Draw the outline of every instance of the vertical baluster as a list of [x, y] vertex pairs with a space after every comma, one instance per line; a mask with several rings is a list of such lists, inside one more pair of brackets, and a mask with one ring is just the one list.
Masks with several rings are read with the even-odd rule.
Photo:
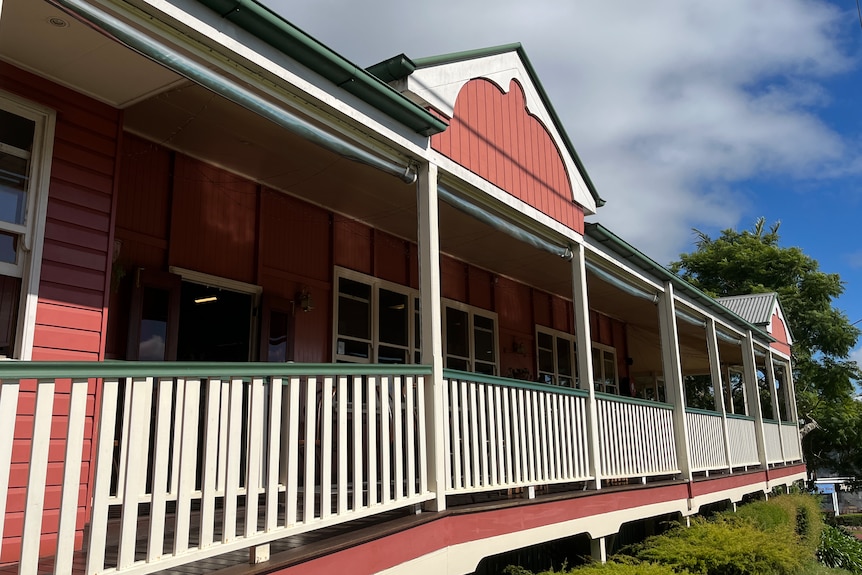
[[315, 481], [316, 459], [316, 422], [317, 392], [317, 381], [315, 377], [308, 377], [306, 384], [305, 428], [304, 445], [304, 487], [303, 520], [306, 524], [315, 519]]
[[[399, 502], [404, 496], [404, 452], [402, 424], [402, 377], [394, 377], [393, 404], [393, 440], [394, 462], [394, 499]], [[412, 387], [409, 377], [408, 379], [408, 387]]]
[[534, 397], [539, 408], [537, 412], [539, 419], [540, 440], [542, 465], [541, 469], [542, 473], [542, 480], [546, 481], [549, 479], [551, 471], [551, 458], [550, 449], [551, 445], [550, 436], [550, 426], [549, 426], [551, 415], [548, 410], [547, 394], [540, 392], [534, 392]]
[[527, 447], [527, 463], [525, 466], [525, 480], [531, 483], [536, 483], [538, 479], [538, 471], [539, 467], [537, 464], [538, 459], [535, 447], [536, 436], [535, 424], [537, 416], [531, 391], [521, 390], [521, 404], [525, 412], [526, 417], [522, 419], [526, 428], [525, 432]]
[[505, 426], [507, 442], [509, 446], [506, 453], [506, 461], [508, 481], [511, 484], [522, 481], [521, 456], [525, 449], [522, 448], [518, 427], [520, 421], [517, 412], [518, 407], [517, 396], [519, 390], [512, 388], [503, 392]]
[[471, 432], [470, 431], [473, 478], [473, 487], [481, 487], [481, 470], [479, 466], [479, 425], [477, 420], [478, 408], [477, 410], [476, 387], [476, 382], [470, 382], [469, 387], [470, 412], [468, 413]]
[[463, 453], [460, 429], [462, 419], [461, 414], [461, 408], [459, 402], [460, 395], [458, 389], [458, 383], [455, 379], [451, 379], [451, 391], [450, 395], [452, 408], [452, 451], [454, 470], [454, 479], [453, 486], [456, 490], [465, 487], [464, 479], [462, 473], [462, 459]]
[[269, 404], [268, 408], [269, 414], [268, 447], [265, 467], [267, 475], [266, 484], [266, 501], [265, 532], [271, 532], [277, 528], [278, 516], [279, 482], [282, 467], [280, 459], [281, 449], [282, 409], [282, 379], [278, 377], [272, 377], [270, 384]]
[[562, 470], [561, 453], [561, 436], [563, 432], [561, 425], [563, 421], [563, 415], [562, 402], [566, 397], [555, 394], [552, 397], [553, 414], [552, 427], [552, 436], [554, 448], [554, 457], [552, 461], [554, 468], [554, 478], [559, 479], [565, 475]]
[[299, 433], [299, 412], [300, 404], [299, 395], [301, 380], [297, 376], [289, 379], [288, 390], [288, 413], [286, 425], [286, 435], [287, 463], [285, 475], [286, 479], [285, 500], [285, 527], [293, 527], [297, 521], [298, 487], [299, 468], [298, 459]]
[[96, 447], [97, 451], [90, 524], [88, 550], [85, 571], [85, 575], [92, 575], [104, 570], [104, 564], [111, 477], [114, 451], [114, 436], [119, 384], [117, 380], [103, 380], [102, 385], [102, 398]]
[[218, 456], [216, 489], [218, 493], [224, 494], [225, 488], [227, 468], [228, 439], [228, 431], [230, 415], [229, 409], [230, 401], [230, 380], [221, 381], [220, 390], [220, 404], [219, 423]]
[[[180, 426], [175, 422], [172, 437], [172, 452], [173, 456], [171, 464], [170, 479], [170, 494], [177, 496], [180, 464], [181, 446], [182, 436]], [[175, 407], [176, 421], [179, 421], [180, 415], [184, 412], [185, 392], [184, 380], [178, 377], [176, 383]]]
[[[131, 402], [132, 386], [132, 379], [130, 378], [124, 381], [123, 398], [123, 413], [120, 421], [121, 427], [119, 446], [118, 461], [125, 461], [127, 457], [129, 432]], [[116, 484], [117, 495], [121, 497], [120, 493], [125, 482], [125, 476], [126, 470], [124, 465], [117, 465], [117, 475]]]
[[[418, 437], [419, 477], [419, 493], [423, 494], [428, 492], [428, 465], [427, 442], [427, 432], [424, 414], [426, 409], [425, 402], [425, 379], [420, 376], [415, 378], [416, 396], [416, 411], [418, 415], [417, 433]], [[411, 386], [411, 390], [413, 386], [413, 378], [411, 378]]]
[[[219, 452], [224, 450], [224, 446], [219, 450], [222, 382], [218, 379], [211, 379], [206, 381], [206, 404], [203, 423], [204, 429], [204, 442], [202, 458], [200, 528], [199, 547], [203, 549], [210, 546], [214, 539], [215, 513], [215, 505], [220, 454]], [[162, 408], [159, 407], [160, 420]]]
[[255, 377], [251, 381], [248, 429], [248, 437], [246, 481], [245, 537], [250, 537], [258, 532], [259, 501], [261, 488], [261, 469], [264, 434], [264, 387], [263, 378]]
[[358, 511], [363, 505], [363, 435], [362, 431], [363, 423], [362, 377], [357, 375], [353, 375], [353, 403], [352, 401], [353, 415], [353, 512]]
[[493, 408], [491, 421], [489, 422], [491, 450], [490, 454], [491, 482], [494, 485], [500, 485], [503, 477], [500, 468], [504, 459], [504, 452], [505, 446], [502, 434], [501, 409], [500, 402], [500, 386], [492, 386], [489, 390], [489, 396], [493, 401]]
[[445, 456], [444, 460], [446, 483], [446, 488], [450, 490], [454, 488], [456, 484], [454, 479], [453, 460], [454, 447], [452, 437], [452, 431], [456, 415], [451, 406], [449, 388], [450, 390], [450, 381], [443, 379], [442, 392], [443, 398], [442, 403], [444, 407], [444, 427], [443, 431], [444, 437], [444, 452]]
[[468, 488], [472, 486], [471, 462], [471, 437], [472, 431], [469, 422], [469, 415], [468, 389], [469, 383], [461, 380], [460, 384], [461, 428], [461, 441], [463, 476], [463, 487]]
[[325, 519], [331, 515], [332, 509], [331, 501], [332, 485], [332, 461], [333, 457], [332, 442], [332, 407], [333, 379], [330, 375], [323, 378], [322, 387], [321, 432], [321, 441], [320, 456], [321, 460], [320, 483], [320, 518]]
[[348, 474], [348, 427], [349, 423], [348, 416], [348, 408], [347, 377], [341, 375], [338, 379], [337, 405], [338, 417], [338, 514], [343, 515], [347, 513], [348, 509], [348, 485], [349, 481]]
[[228, 407], [228, 423], [224, 502], [222, 542], [227, 543], [236, 539], [237, 511], [241, 464], [242, 423], [243, 411], [243, 390], [244, 384], [242, 380], [234, 378], [230, 380]]
[[199, 428], [200, 391], [201, 383], [199, 379], [187, 379], [182, 384], [185, 390], [181, 424], [178, 431], [181, 435], [179, 465], [178, 474], [175, 532], [174, 537], [174, 554], [178, 555], [186, 551], [189, 545], [191, 525], [190, 517], [191, 511], [191, 502], [195, 487], [195, 480], [197, 461], [197, 440]]
[[485, 459], [483, 459], [483, 466], [485, 466], [485, 481], [487, 485], [497, 485], [496, 455], [497, 451], [496, 428], [496, 405], [494, 401], [494, 392], [497, 386], [483, 386], [483, 413], [485, 417], [482, 423], [482, 428], [485, 429], [487, 424], [487, 433], [486, 442], [483, 452]]
[[86, 417], [86, 406], [88, 381], [79, 379], [71, 382], [69, 411], [64, 464], [64, 472], [55, 558], [55, 573], [59, 575], [71, 571], [74, 548], [76, 521], [80, 486], [81, 464], [84, 436], [84, 424]]
[[377, 402], [377, 377], [373, 376], [367, 376], [367, 403], [368, 465], [368, 505], [373, 506], [377, 504], [377, 471], [378, 467], [377, 452], [377, 433], [378, 425]]
[[[419, 451], [418, 455], [420, 468], [425, 464], [425, 423], [424, 412], [417, 408], [424, 408], [424, 396], [418, 380], [412, 379], [408, 388], [406, 412], [407, 416], [407, 431], [406, 438], [408, 450], [407, 467], [408, 494], [412, 497], [418, 494], [417, 485], [417, 442], [419, 445]], [[420, 476], [420, 488], [427, 491], [427, 478]], [[427, 476], [427, 468], [422, 468], [426, 470], [422, 475]]]
[[390, 423], [391, 410], [390, 407], [390, 388], [392, 380], [390, 376], [380, 378], [380, 459], [381, 463], [380, 468], [381, 493], [380, 497], [381, 503], [387, 504], [391, 499]]
[[[9, 486], [12, 450], [14, 439], [14, 432], [0, 433], [0, 551], [2, 551], [2, 536], [6, 514], [6, 506]], [[6, 425], [14, 430], [14, 422], [16, 421], [19, 390], [19, 383], [15, 381], [0, 382], [0, 421], [7, 422]]]
[[152, 392], [152, 378], [134, 380], [127, 383], [132, 387], [130, 408], [127, 412], [129, 416], [129, 430], [126, 459], [120, 462], [121, 467], [125, 467], [125, 483], [119, 488], [122, 492], [122, 513], [120, 531], [120, 540], [118, 552], [118, 571], [129, 567], [135, 562], [135, 554], [138, 514], [138, 503], [145, 486], [148, 435]]

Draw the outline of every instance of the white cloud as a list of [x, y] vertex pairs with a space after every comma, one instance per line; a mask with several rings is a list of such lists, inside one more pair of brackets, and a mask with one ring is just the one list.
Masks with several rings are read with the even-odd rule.
[[850, 352], [849, 358], [851, 361], [855, 361], [860, 368], [862, 368], [862, 345], [860, 347]]
[[691, 248], [691, 227], [713, 229], [737, 225], [746, 207], [744, 180], [757, 176], [807, 177], [862, 169], [854, 147], [817, 117], [818, 108], [829, 101], [819, 81], [853, 66], [840, 43], [839, 23], [853, 16], [826, 2], [803, 0], [728, 0], [710, 3], [661, 0], [645, 3], [616, 1], [504, 0], [463, 2], [451, 0], [405, 5], [394, 0], [293, 2], [266, 0], [272, 8], [354, 62], [365, 66], [403, 51], [412, 58], [521, 41], [600, 194], [608, 200], [597, 219], [663, 264]]

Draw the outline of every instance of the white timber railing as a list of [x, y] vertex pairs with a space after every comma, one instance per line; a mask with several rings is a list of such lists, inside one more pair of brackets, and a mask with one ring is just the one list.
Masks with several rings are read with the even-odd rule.
[[675, 474], [679, 472], [675, 444], [672, 407], [665, 404], [596, 393], [597, 404], [601, 473], [602, 479], [633, 478], [645, 479], [650, 476]]
[[[430, 369], [420, 366], [365, 366], [241, 364], [41, 364], [21, 362], [0, 367], [0, 419], [21, 438], [32, 437], [27, 456], [17, 455], [17, 467], [26, 467], [26, 485], [17, 485], [22, 473], [0, 473], [0, 531], [18, 492], [26, 492], [21, 533], [6, 531], [2, 562], [18, 564], [19, 574], [36, 573], [40, 556], [54, 554], [55, 573], [71, 573], [76, 536], [79, 540], [85, 525], [76, 522], [81, 507], [87, 509], [86, 573], [149, 573], [229, 551], [259, 546], [279, 538], [423, 502], [435, 496], [427, 488], [424, 388]], [[9, 470], [16, 444], [11, 433], [0, 434], [0, 470]], [[81, 496], [92, 461], [89, 453], [95, 454], [91, 504]], [[94, 449], [84, 439], [93, 425], [95, 390], [99, 388], [98, 434], [89, 433]], [[42, 518], [58, 514], [59, 525], [46, 534]], [[62, 484], [58, 507], [52, 488], [55, 483]]]
[[802, 460], [801, 445], [801, 441], [799, 435], [799, 429], [797, 424], [785, 422], [781, 424], [781, 439], [785, 461], [789, 462], [794, 461]]
[[446, 370], [444, 374], [443, 400], [445, 417], [444, 440], [446, 459], [447, 494], [583, 481], [590, 478], [588, 457], [586, 405], [588, 394], [577, 390]]
[[724, 440], [723, 419], [719, 413], [687, 408], [686, 415], [689, 437], [691, 460], [691, 467], [693, 472], [717, 470], [728, 467], [727, 457]]
[[745, 416], [727, 414], [727, 421], [731, 458], [731, 467], [737, 467], [756, 466], [760, 463], [758, 454], [755, 422], [753, 418]]
[[767, 459], [767, 463], [771, 464], [776, 463], [783, 463], [784, 459], [782, 452], [781, 437], [781, 427], [779, 422], [770, 420], [763, 420], [764, 436], [764, 441]]

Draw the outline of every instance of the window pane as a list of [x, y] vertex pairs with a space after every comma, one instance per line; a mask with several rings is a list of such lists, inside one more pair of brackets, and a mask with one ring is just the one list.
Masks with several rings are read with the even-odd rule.
[[474, 344], [475, 360], [478, 361], [494, 363], [496, 360], [495, 353], [494, 330], [494, 323], [492, 319], [476, 315], [474, 317]]
[[[469, 338], [468, 313], [450, 307], [446, 307], [446, 343], [447, 355], [455, 355], [465, 358], [469, 358]], [[455, 369], [466, 369], [466, 361], [464, 368], [449, 366]]]
[[407, 350], [388, 346], [381, 345], [378, 349], [378, 363], [385, 364], [403, 364], [407, 363]]
[[558, 373], [562, 376], [569, 376], [569, 380], [573, 374], [571, 346], [568, 340], [561, 338], [557, 338], [557, 367]]
[[469, 371], [468, 361], [466, 359], [462, 359], [453, 357], [446, 357], [446, 368], [464, 371]]
[[272, 362], [284, 362], [288, 360], [287, 354], [288, 344], [288, 334], [289, 318], [287, 314], [280, 312], [274, 311], [270, 313], [267, 355], [267, 361]]
[[34, 139], [35, 129], [35, 122], [5, 111], [0, 110], [0, 220], [23, 225], [25, 221], [26, 201], [29, 182], [29, 173], [30, 155]]
[[340, 339], [337, 342], [337, 354], [339, 355], [365, 359], [370, 359], [370, 347], [369, 343], [350, 340]]
[[602, 370], [601, 355], [601, 351], [595, 347], [591, 349], [592, 356], [593, 372], [593, 379], [595, 384], [599, 386], [599, 390], [602, 390], [601, 386], [603, 382]]
[[18, 236], [1, 232], [0, 233], [0, 262], [10, 263], [13, 264], [17, 263], [17, 250]]
[[402, 346], [408, 346], [408, 296], [380, 288], [379, 293], [379, 341]]
[[339, 278], [338, 334], [364, 339], [370, 339], [370, 301], [371, 287], [372, 286], [344, 278]]
[[475, 372], [488, 375], [496, 375], [496, 369], [494, 364], [483, 363], [478, 361], [475, 365]]
[[142, 297], [142, 312], [138, 355], [138, 359], [142, 361], [165, 361], [166, 343], [168, 324], [170, 294], [167, 290], [149, 287], [145, 287]]
[[607, 352], [603, 352], [604, 360], [604, 381], [607, 391], [612, 387], [615, 392], [616, 382], [616, 368], [613, 354]]
[[[554, 358], [552, 350], [540, 348], [538, 352], [538, 365], [540, 373], [546, 373], [552, 375], [555, 373], [554, 368]], [[553, 381], [544, 381], [547, 383], [553, 383]]]
[[0, 110], [0, 142], [27, 152], [31, 151], [34, 139], [35, 127], [35, 122], [4, 110]]

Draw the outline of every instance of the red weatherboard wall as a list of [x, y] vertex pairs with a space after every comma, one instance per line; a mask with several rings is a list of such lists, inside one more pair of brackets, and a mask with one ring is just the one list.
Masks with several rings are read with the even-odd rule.
[[583, 234], [583, 211], [573, 200], [571, 184], [559, 150], [543, 124], [527, 110], [523, 89], [517, 81], [512, 79], [508, 93], [504, 93], [491, 81], [476, 78], [464, 85], [458, 96], [449, 128], [431, 138], [432, 147], [504, 190], [570, 228]]
[[[0, 88], [56, 111], [56, 125], [43, 254], [32, 358], [36, 360], [98, 360], [104, 357], [104, 339], [112, 241], [112, 218], [120, 134], [121, 112], [0, 61]], [[19, 547], [35, 398], [35, 383], [22, 382], [10, 477], [10, 489], [1, 560], [18, 555]], [[54, 403], [55, 416], [52, 427], [43, 529], [43, 552], [49, 553], [56, 540], [60, 486], [62, 474], [69, 396], [69, 382], [58, 382]], [[91, 381], [87, 406], [82, 484], [79, 497], [78, 540], [82, 539], [84, 517], [89, 498], [87, 492], [97, 392], [95, 381]]]
[[771, 347], [776, 350], [789, 356], [791, 353], [791, 349], [787, 342], [790, 340], [787, 332], [787, 328], [777, 312], [772, 315], [772, 331], [771, 335], [778, 341], [772, 343]]

